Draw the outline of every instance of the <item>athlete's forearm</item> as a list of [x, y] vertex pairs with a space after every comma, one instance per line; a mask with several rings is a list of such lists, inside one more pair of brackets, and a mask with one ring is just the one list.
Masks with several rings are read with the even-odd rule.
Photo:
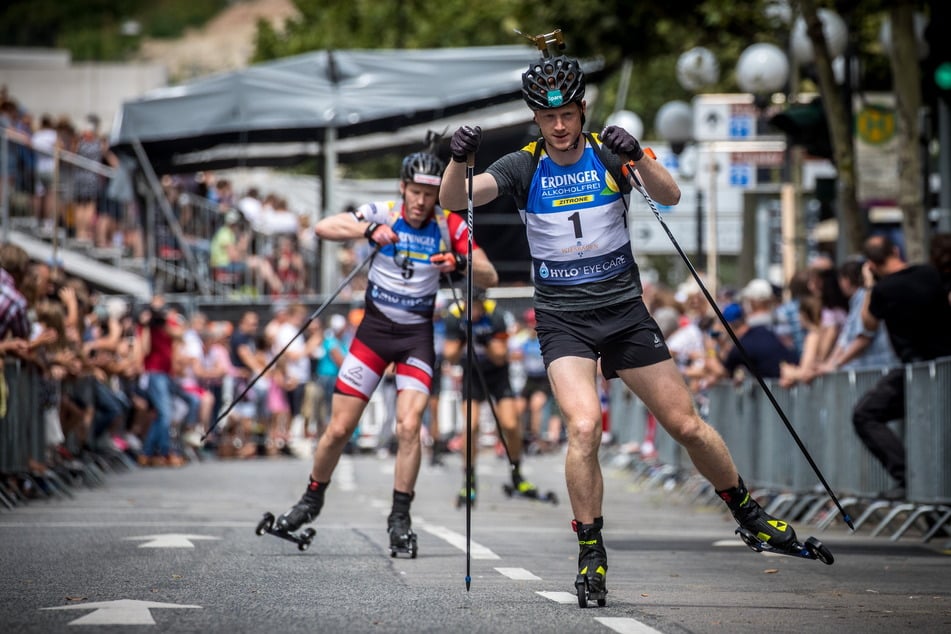
[[320, 220], [314, 227], [315, 234], [322, 239], [337, 241], [352, 240], [362, 238], [370, 223], [366, 221], [360, 221], [356, 217], [349, 213], [340, 213]]
[[455, 161], [450, 161], [443, 175], [439, 196], [440, 204], [444, 209], [455, 210], [467, 209], [466, 168], [466, 164]]
[[488, 288], [497, 286], [499, 282], [497, 271], [485, 253], [480, 247], [473, 251], [472, 266], [473, 284], [481, 288]]
[[655, 201], [661, 204], [669, 206], [675, 205], [679, 202], [681, 195], [679, 187], [667, 169], [659, 162], [646, 155], [641, 161], [637, 162], [637, 172], [641, 177], [644, 187]]
[[[440, 189], [440, 206], [451, 211], [462, 211], [468, 209], [468, 182], [466, 164], [451, 160], [444, 173]], [[473, 205], [478, 206], [486, 204], [498, 197], [499, 193], [497, 184], [494, 177], [488, 173], [474, 174], [473, 181]]]

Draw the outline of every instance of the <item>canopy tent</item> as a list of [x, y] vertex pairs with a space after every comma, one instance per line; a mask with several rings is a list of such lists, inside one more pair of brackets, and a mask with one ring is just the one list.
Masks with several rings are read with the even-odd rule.
[[[299, 156], [334, 153], [334, 160], [346, 154], [346, 146], [333, 145], [336, 140], [388, 132], [519, 99], [522, 73], [539, 54], [533, 47], [515, 46], [465, 48], [319, 51], [256, 65], [241, 70], [214, 75], [177, 86], [159, 89], [123, 104], [117, 116], [110, 139], [114, 149], [130, 148], [136, 140], [141, 142], [158, 173], [201, 169], [205, 150], [220, 149], [213, 155], [217, 167], [226, 167], [229, 159], [236, 165], [282, 163]], [[600, 61], [585, 62], [586, 71], [600, 70]], [[524, 108], [524, 119], [530, 119], [530, 113]]]

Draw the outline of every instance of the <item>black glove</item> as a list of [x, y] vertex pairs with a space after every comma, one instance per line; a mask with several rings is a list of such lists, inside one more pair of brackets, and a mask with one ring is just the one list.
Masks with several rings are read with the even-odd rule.
[[625, 154], [630, 159], [636, 162], [643, 158], [644, 153], [637, 139], [627, 131], [620, 127], [614, 125], [605, 127], [600, 136], [604, 146], [617, 155]]
[[480, 126], [471, 127], [469, 126], [462, 126], [455, 131], [450, 142], [450, 149], [453, 160], [459, 162], [466, 162], [468, 154], [474, 154], [478, 149], [481, 143], [482, 131]]
[[370, 245], [375, 247], [377, 244], [373, 239], [373, 234], [381, 225], [375, 222], [371, 222], [365, 231], [364, 235], [367, 239]]

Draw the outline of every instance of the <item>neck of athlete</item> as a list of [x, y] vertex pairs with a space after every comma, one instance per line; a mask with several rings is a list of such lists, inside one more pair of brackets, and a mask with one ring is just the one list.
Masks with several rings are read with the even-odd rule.
[[559, 149], [546, 141], [545, 150], [552, 161], [557, 164], [563, 166], [571, 165], [580, 160], [586, 146], [586, 140], [583, 134], [579, 132], [577, 138], [569, 145], [561, 149]]

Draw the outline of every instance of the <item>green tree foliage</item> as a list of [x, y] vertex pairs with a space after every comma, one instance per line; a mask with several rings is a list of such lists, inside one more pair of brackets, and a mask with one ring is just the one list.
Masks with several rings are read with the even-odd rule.
[[[672, 0], [662, 3], [641, 3], [617, 0], [605, 0], [594, 6], [574, 0], [552, 0], [542, 3], [513, 0], [484, 0], [478, 3], [460, 0], [429, 1], [407, 0], [397, 3], [382, 3], [371, 0], [295, 0], [301, 16], [289, 22], [280, 34], [264, 22], [259, 22], [254, 61], [261, 61], [323, 49], [362, 48], [419, 48], [529, 43], [515, 32], [516, 28], [526, 34], [544, 33], [560, 27], [566, 39], [566, 53], [581, 57], [601, 57], [605, 62], [599, 103], [593, 104], [592, 123], [601, 123], [614, 108], [618, 81], [614, 73], [627, 57], [633, 61], [635, 70], [625, 107], [641, 113], [648, 127], [656, 109], [672, 98], [689, 98], [672, 73], [678, 56], [692, 46], [704, 45], [716, 50], [724, 67], [730, 67], [748, 43], [776, 37], [776, 29], [764, 16], [762, 0], [742, 4], [728, 0]], [[727, 75], [721, 83], [724, 90], [732, 81]]]
[[[0, 4], [0, 45], [7, 46], [55, 47], [69, 49], [74, 60], [114, 61], [124, 59], [137, 48], [140, 36], [163, 38], [181, 35], [187, 27], [201, 25], [229, 4], [229, 0], [7, 0]], [[123, 35], [120, 31], [121, 24], [128, 20], [137, 20], [142, 27], [141, 36]]]

